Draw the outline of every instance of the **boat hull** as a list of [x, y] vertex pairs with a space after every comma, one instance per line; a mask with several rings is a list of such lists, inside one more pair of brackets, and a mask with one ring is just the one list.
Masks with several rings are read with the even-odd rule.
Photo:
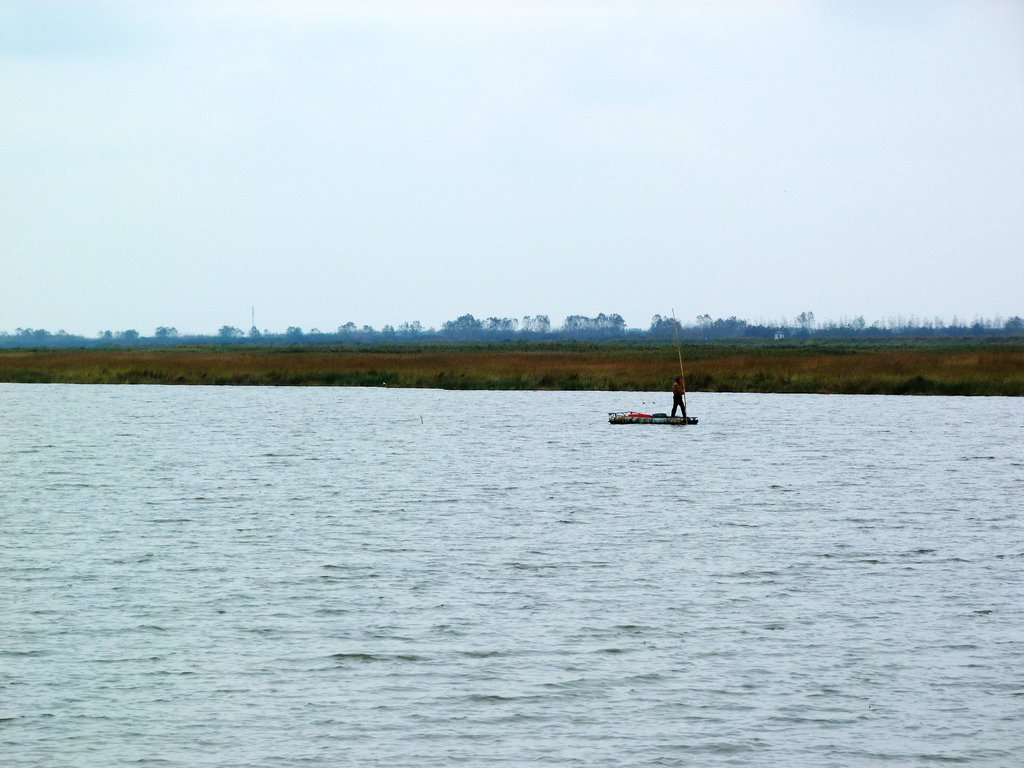
[[679, 417], [655, 415], [642, 415], [627, 413], [609, 413], [609, 423], [614, 424], [657, 424], [680, 425], [692, 425], [698, 423], [698, 419], [694, 417]]

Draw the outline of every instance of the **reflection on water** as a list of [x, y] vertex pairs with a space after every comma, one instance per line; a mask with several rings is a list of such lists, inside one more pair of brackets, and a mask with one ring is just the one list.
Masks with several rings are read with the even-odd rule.
[[0, 385], [0, 752], [5, 766], [596, 765], [923, 765], [945, 760], [996, 767], [1016, 763], [1024, 707], [1024, 547], [1019, 499], [1024, 497], [1024, 408], [1019, 400], [690, 394], [697, 427], [611, 426], [606, 413], [670, 400], [665, 394], [454, 392], [418, 390], [28, 386]]

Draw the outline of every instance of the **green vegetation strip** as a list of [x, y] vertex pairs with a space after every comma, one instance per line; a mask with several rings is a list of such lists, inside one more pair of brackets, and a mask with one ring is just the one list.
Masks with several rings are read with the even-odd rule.
[[[666, 391], [679, 368], [674, 344], [564, 344], [418, 345], [379, 347], [221, 347], [102, 349], [0, 350], [0, 381], [42, 383], [418, 387], [449, 389]], [[884, 394], [989, 395], [1024, 396], [1024, 343], [968, 344], [885, 344], [689, 345], [683, 349], [689, 391]]]

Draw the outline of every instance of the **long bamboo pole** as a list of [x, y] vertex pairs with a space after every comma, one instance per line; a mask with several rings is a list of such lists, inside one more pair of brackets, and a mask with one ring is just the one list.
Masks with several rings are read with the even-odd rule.
[[685, 375], [683, 369], [680, 341], [678, 332], [679, 326], [674, 312], [674, 308], [672, 308], [673, 327], [674, 329], [677, 348], [677, 354], [679, 362], [683, 395], [684, 417], [686, 414], [686, 396]]

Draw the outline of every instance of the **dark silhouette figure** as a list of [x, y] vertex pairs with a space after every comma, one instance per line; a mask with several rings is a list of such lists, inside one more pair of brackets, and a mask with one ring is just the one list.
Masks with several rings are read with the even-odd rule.
[[675, 381], [672, 387], [673, 401], [671, 416], [675, 418], [677, 406], [680, 409], [682, 418], [686, 419], [686, 406], [683, 398], [684, 392], [682, 381], [682, 377], [676, 377]]

